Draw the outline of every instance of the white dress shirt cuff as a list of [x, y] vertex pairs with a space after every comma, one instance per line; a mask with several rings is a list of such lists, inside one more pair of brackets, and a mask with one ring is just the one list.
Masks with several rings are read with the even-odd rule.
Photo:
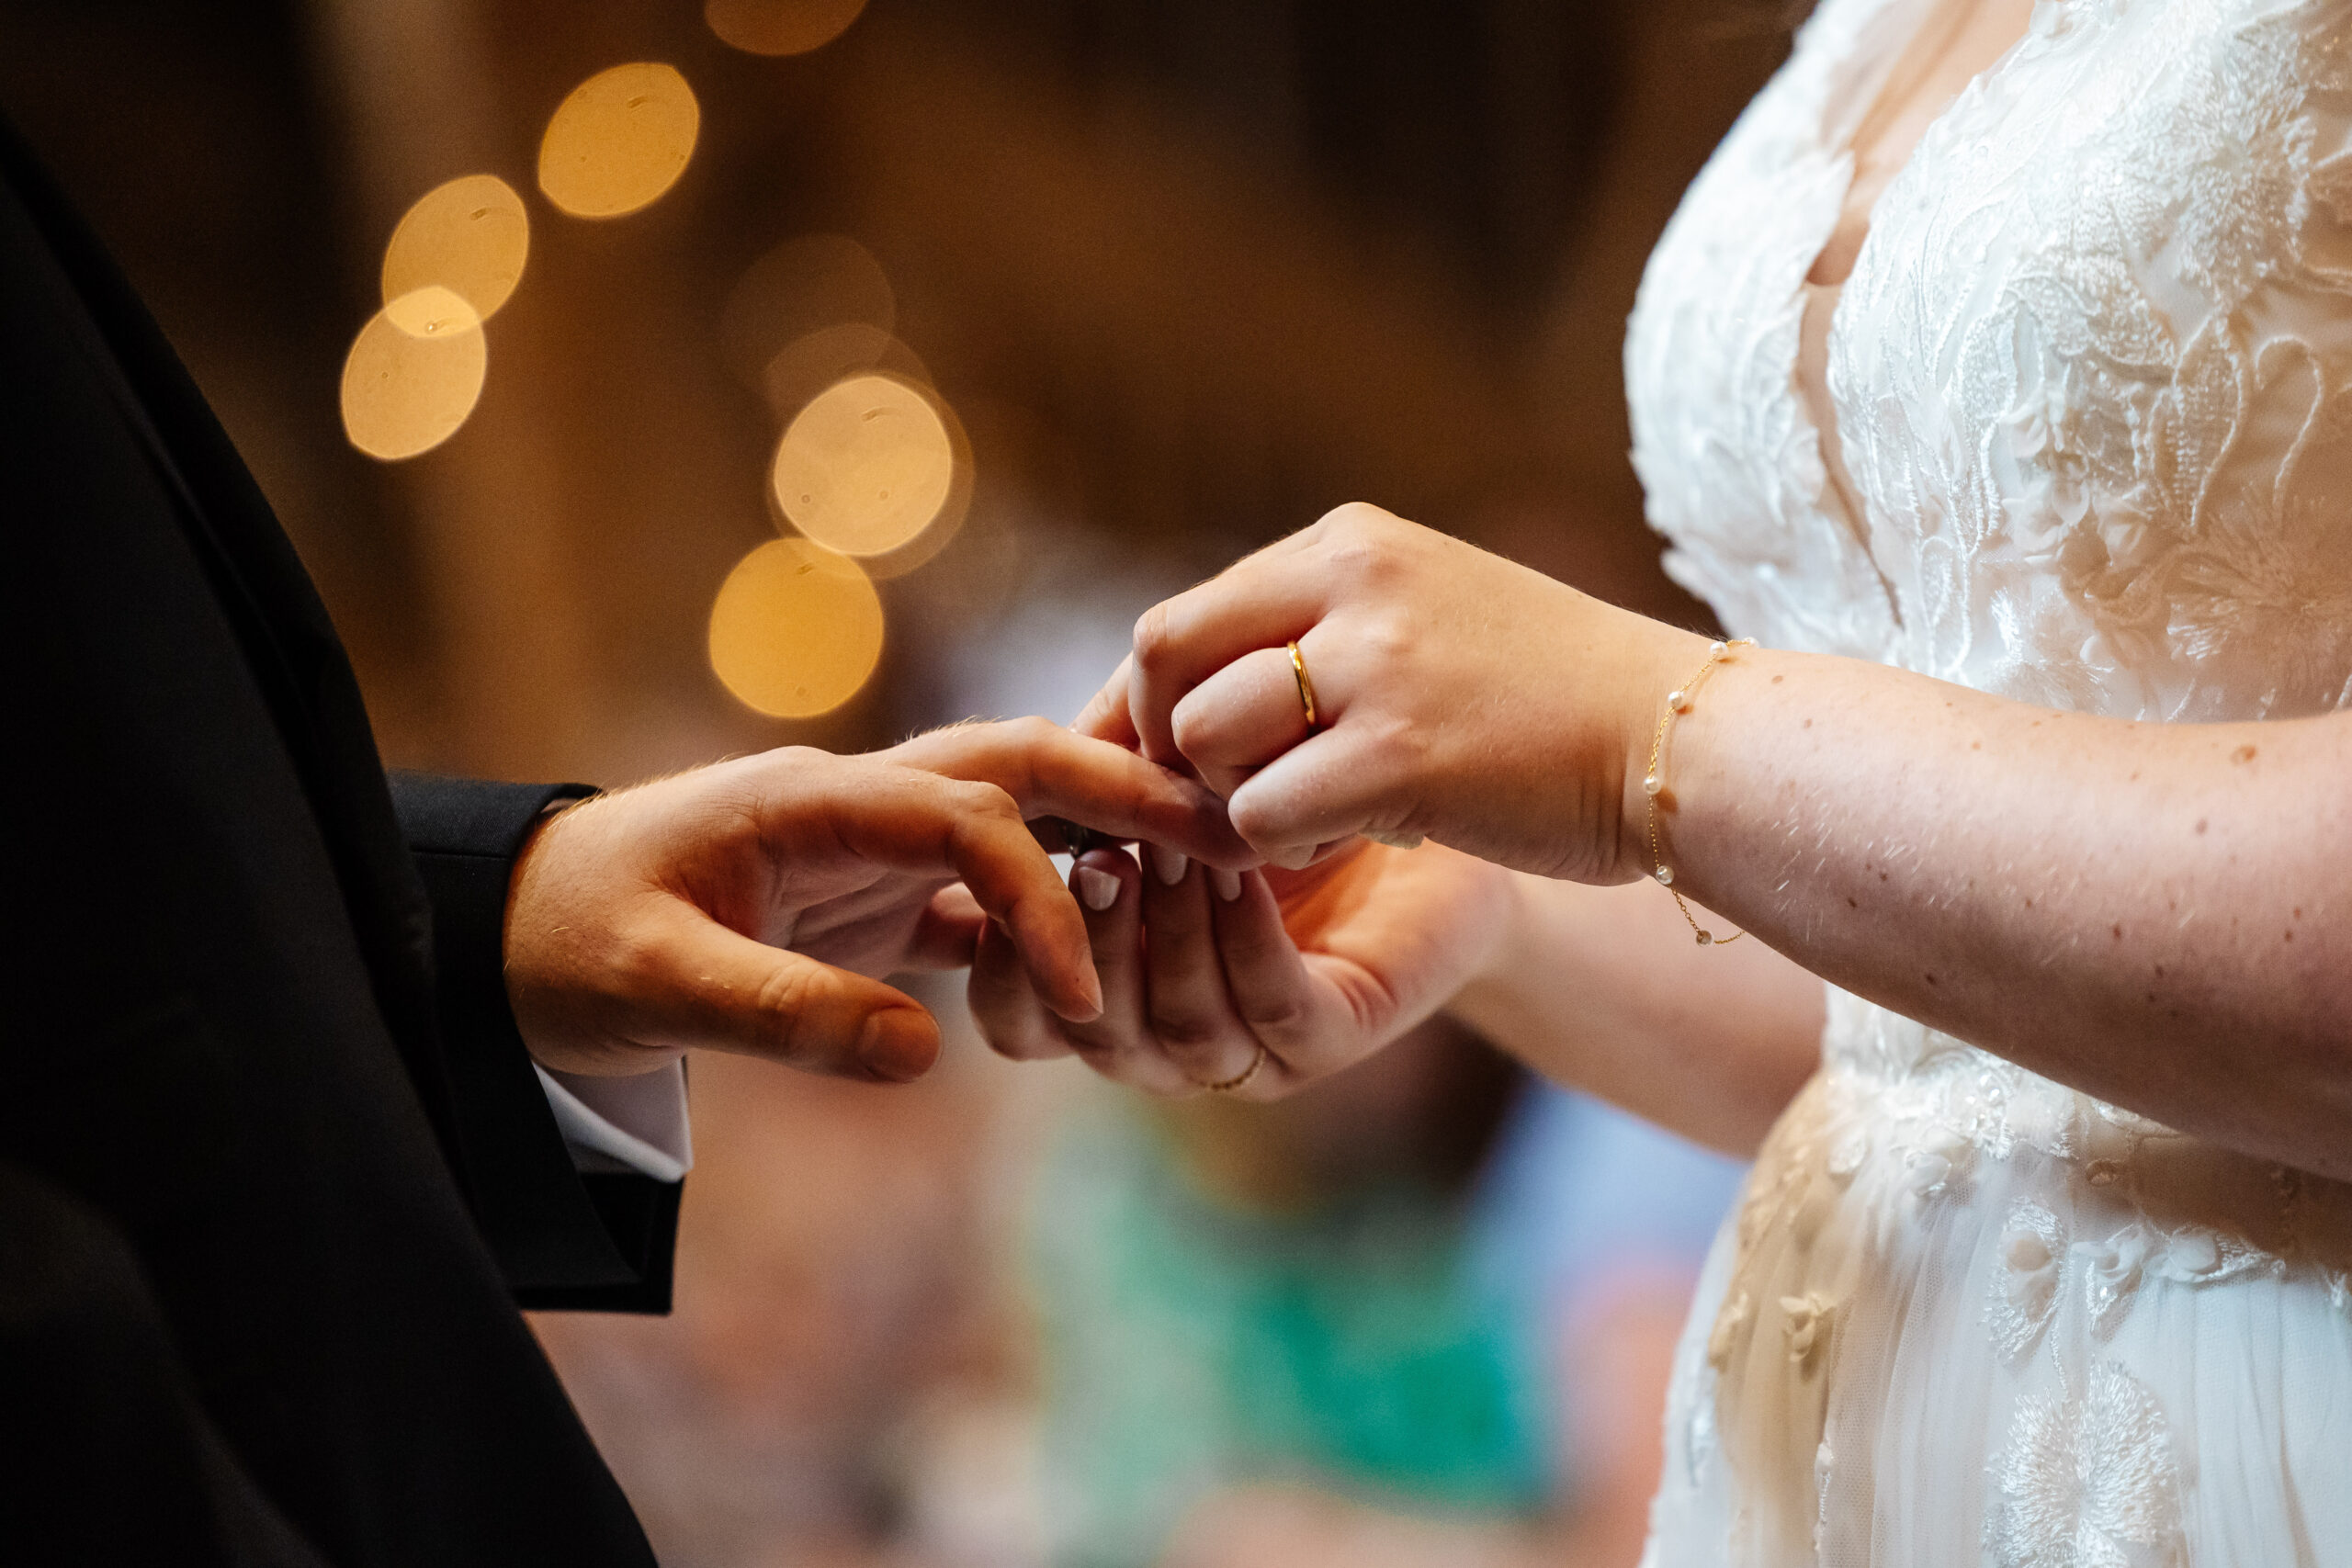
[[619, 1078], [556, 1072], [533, 1064], [577, 1168], [586, 1171], [631, 1171], [664, 1182], [677, 1182], [692, 1167], [693, 1159], [683, 1061], [674, 1061], [654, 1072]]

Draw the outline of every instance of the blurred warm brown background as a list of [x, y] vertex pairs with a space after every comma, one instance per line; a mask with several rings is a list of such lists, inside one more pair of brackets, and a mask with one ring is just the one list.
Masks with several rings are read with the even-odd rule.
[[[262, 479], [349, 642], [389, 761], [458, 772], [611, 783], [783, 742], [858, 750], [971, 710], [1076, 705], [1142, 604], [1348, 499], [1370, 499], [1657, 615], [1699, 617], [1657, 572], [1625, 451], [1617, 346], [1644, 255], [1709, 148], [1785, 50], [1785, 34], [1742, 0], [11, 0], [0, 12], [0, 100], [112, 243]], [[685, 1564], [1045, 1562], [1054, 1528], [1035, 1472], [1041, 1379], [1034, 1292], [1012, 1260], [1035, 1226], [1034, 1169], [1086, 1087], [1060, 1068], [1013, 1072], [966, 1040], [934, 1080], [905, 1092], [809, 1082], [717, 1060], [695, 1066], [695, 1137], [674, 1317], [662, 1322], [548, 1321], [542, 1331], [669, 1562]], [[886, 637], [875, 675], [823, 716], [780, 721], [736, 701], [710, 669], [707, 623], [730, 569], [788, 525], [768, 496], [770, 455], [819, 377], [786, 351], [845, 325], [855, 354], [925, 390], [958, 434], [956, 513], [876, 574]], [[348, 443], [337, 400], [346, 351], [376, 310], [385, 244], [410, 205], [449, 179], [486, 173], [522, 195], [531, 235], [522, 284], [488, 325], [484, 389], [457, 434], [411, 460], [379, 462]], [[1548, 1514], [1470, 1518], [1315, 1487], [1238, 1492], [1136, 1553], [1216, 1562], [1618, 1561], [1626, 1531], [1566, 1494]], [[701, 116], [684, 175], [644, 210], [597, 221], [563, 214], [537, 188], [540, 140], [566, 95], [601, 70], [639, 61], [674, 66]], [[1672, 1291], [1616, 1345], [1634, 1471]], [[1216, 1133], [1312, 1165], [1313, 1109], [1294, 1124]], [[1456, 1100], [1409, 1089], [1394, 1112], [1399, 1138]], [[1199, 1129], [1169, 1157], [1198, 1162]]]

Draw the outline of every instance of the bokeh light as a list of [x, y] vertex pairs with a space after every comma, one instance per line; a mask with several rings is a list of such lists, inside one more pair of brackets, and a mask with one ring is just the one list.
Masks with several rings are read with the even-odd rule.
[[372, 317], [356, 336], [345, 366], [341, 387], [341, 410], [348, 440], [360, 450], [386, 461], [413, 457], [443, 443], [465, 423], [480, 398], [486, 372], [486, 339], [480, 316], [465, 298], [447, 287], [430, 286], [399, 297]]
[[512, 294], [525, 270], [529, 246], [529, 224], [523, 200], [504, 181], [490, 175], [474, 175], [448, 181], [421, 197], [401, 219], [387, 247], [381, 276], [382, 298], [388, 304], [435, 286], [461, 295], [482, 321], [492, 317]]
[[708, 648], [712, 670], [733, 696], [762, 714], [801, 719], [830, 712], [855, 695], [873, 673], [884, 646], [884, 615], [877, 592], [856, 562], [802, 539], [778, 539], [759, 546], [734, 567], [717, 596], [709, 619]]
[[864, 246], [845, 235], [822, 233], [798, 236], [775, 247], [747, 269], [730, 291], [718, 318], [720, 348], [730, 368], [748, 388], [762, 389], [767, 366], [782, 350], [810, 334], [834, 326], [863, 325], [887, 337], [896, 327], [896, 293], [879, 264]]
[[865, 0], [706, 0], [705, 17], [712, 31], [727, 44], [747, 52], [770, 56], [785, 56], [810, 51], [834, 39], [853, 23], [864, 8]]
[[692, 89], [679, 72], [663, 62], [636, 62], [611, 67], [587, 79], [570, 94], [551, 117], [541, 143], [538, 169], [539, 187], [558, 208], [573, 216], [596, 219], [616, 217], [642, 209], [666, 192], [684, 171], [695, 145], [701, 112]]
[[948, 434], [953, 461], [952, 474], [946, 496], [931, 522], [907, 542], [884, 553], [859, 558], [861, 567], [876, 581], [902, 577], [927, 564], [957, 536], [967, 519], [973, 499], [975, 473], [972, 446], [955, 408], [933, 394], [931, 404]]
[[772, 492], [783, 512], [803, 533], [827, 547], [857, 556], [881, 555], [907, 545], [938, 516], [954, 483], [956, 463], [948, 428], [929, 396], [915, 385], [886, 374], [862, 374], [838, 383], [813, 399], [791, 422], [777, 447], [771, 470]]
[[929, 385], [931, 376], [923, 364], [902, 342], [877, 328], [854, 321], [816, 330], [783, 346], [764, 365], [757, 385], [774, 411], [787, 421], [828, 388], [864, 372], [880, 370], [919, 386]]

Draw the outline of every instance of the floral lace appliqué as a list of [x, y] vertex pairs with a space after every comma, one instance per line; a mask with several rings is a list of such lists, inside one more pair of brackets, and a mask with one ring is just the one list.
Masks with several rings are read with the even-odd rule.
[[2008, 1446], [1994, 1468], [1999, 1496], [1987, 1529], [1987, 1556], [1999, 1568], [2177, 1568], [2183, 1559], [2178, 1471], [2165, 1415], [2154, 1394], [2129, 1371], [2110, 1361], [2094, 1366], [2082, 1390], [2021, 1401], [2013, 1420]]
[[2041, 1203], [2021, 1201], [2012, 1212], [1998, 1241], [2001, 1268], [1993, 1275], [1986, 1321], [1996, 1348], [2006, 1361], [2015, 1366], [2030, 1353], [2055, 1310], [2067, 1250], [2065, 1234], [2058, 1219]]

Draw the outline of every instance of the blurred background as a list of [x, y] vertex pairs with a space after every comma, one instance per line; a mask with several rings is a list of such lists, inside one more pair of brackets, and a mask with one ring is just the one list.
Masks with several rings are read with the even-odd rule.
[[[967, 714], [1073, 713], [1114, 662], [1140, 608], [1346, 500], [1370, 499], [1651, 614], [1704, 624], [1658, 572], [1625, 452], [1618, 346], [1643, 258], [1705, 153], [1786, 51], [1785, 19], [1748, 0], [38, 0], [0, 5], [0, 102], [117, 251], [273, 499], [349, 643], [388, 761], [477, 774], [612, 784], [778, 743], [860, 750]], [[541, 1317], [535, 1325], [671, 1566], [1632, 1563], [1654, 1480], [1665, 1365], [1697, 1263], [1737, 1169], [1521, 1073], [1445, 1021], [1282, 1107], [1140, 1105], [1066, 1064], [1016, 1068], [989, 1056], [933, 983], [952, 1048], [929, 1081], [903, 1090], [812, 1081], [726, 1059], [698, 1060], [675, 1314], [664, 1320]]]

